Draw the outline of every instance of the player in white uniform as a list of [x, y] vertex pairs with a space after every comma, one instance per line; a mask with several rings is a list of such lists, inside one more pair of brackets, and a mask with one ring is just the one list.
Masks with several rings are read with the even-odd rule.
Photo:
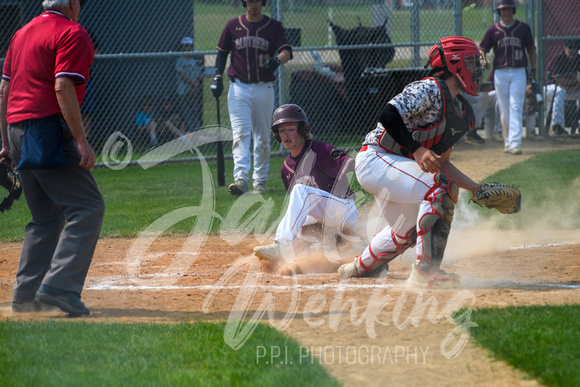
[[278, 226], [274, 244], [255, 247], [254, 252], [259, 258], [278, 262], [283, 256], [290, 259], [291, 253], [286, 257], [281, 248], [292, 245], [305, 224], [319, 223], [339, 232], [353, 230], [357, 222], [357, 211], [354, 203], [355, 195], [350, 188], [346, 173], [354, 170], [354, 160], [348, 155], [328, 144], [312, 140], [306, 114], [297, 104], [287, 104], [281, 106], [274, 111], [272, 130], [277, 141], [290, 151], [281, 168], [281, 177], [289, 196], [289, 204], [285, 215]]
[[355, 172], [362, 187], [374, 196], [388, 225], [373, 238], [367, 248], [351, 262], [340, 267], [337, 273], [344, 279], [369, 275], [388, 268], [388, 262], [416, 244], [417, 260], [413, 265], [409, 281], [415, 286], [426, 287], [443, 287], [456, 286], [459, 282], [459, 276], [440, 269], [460, 187], [470, 191], [475, 195], [481, 186], [459, 171], [449, 160], [453, 145], [469, 130], [473, 128], [473, 112], [471, 106], [459, 93], [463, 90], [472, 95], [477, 95], [482, 73], [478, 48], [474, 41], [461, 37], [448, 37], [433, 46], [429, 53], [429, 64], [433, 69], [434, 78], [427, 78], [407, 85], [403, 91], [392, 99], [381, 112], [376, 129], [367, 134], [361, 150], [356, 158]]
[[[292, 59], [292, 48], [285, 34], [283, 26], [280, 22], [262, 14], [262, 9], [267, 0], [241, 0], [246, 10], [245, 14], [228, 21], [217, 45], [218, 53], [216, 57], [216, 74], [211, 89], [214, 96], [219, 99], [223, 90], [223, 75], [228, 55], [231, 51], [230, 64], [227, 74], [231, 80], [228, 95], [228, 108], [232, 129], [233, 140], [232, 149], [234, 163], [233, 182], [228, 189], [232, 195], [241, 195], [248, 191], [253, 152], [254, 170], [252, 175], [254, 192], [264, 194], [269, 173], [271, 115], [274, 109], [274, 93], [275, 69]], [[253, 139], [253, 149], [250, 147]]]
[[528, 58], [531, 65], [530, 76], [535, 79], [535, 67], [537, 55], [534, 39], [529, 25], [514, 18], [516, 11], [516, 5], [515, 0], [498, 0], [496, 7], [500, 20], [488, 29], [479, 46], [483, 57], [493, 49], [494, 55], [493, 65], [494, 71], [494, 83], [497, 94], [497, 99], [500, 110], [504, 141], [504, 152], [514, 155], [522, 154], [521, 145], [523, 130], [522, 118], [525, 98]]

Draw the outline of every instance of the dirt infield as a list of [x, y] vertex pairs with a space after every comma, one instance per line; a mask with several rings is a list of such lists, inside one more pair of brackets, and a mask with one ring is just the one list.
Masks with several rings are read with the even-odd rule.
[[[534, 380], [526, 380], [525, 375], [501, 362], [492, 360], [487, 353], [470, 342], [466, 332], [472, 325], [468, 309], [489, 306], [578, 303], [580, 299], [580, 235], [577, 230], [544, 230], [541, 225], [522, 231], [500, 231], [493, 224], [474, 221], [466, 203], [458, 205], [443, 267], [463, 275], [460, 289], [440, 291], [418, 291], [404, 286], [414, 257], [410, 251], [392, 262], [386, 278], [369, 278], [340, 281], [334, 273], [340, 263], [348, 261], [369, 242], [363, 237], [341, 250], [340, 261], [329, 262], [318, 249], [310, 249], [303, 253], [293, 267], [303, 273], [295, 276], [278, 275], [279, 267], [264, 265], [252, 256], [252, 248], [259, 243], [251, 237], [232, 245], [219, 236], [211, 236], [204, 241], [200, 255], [180, 251], [188, 237], [163, 237], [153, 240], [148, 250], [135, 261], [129, 252], [135, 249], [135, 241], [126, 239], [100, 239], [82, 297], [92, 312], [86, 321], [163, 322], [190, 320], [214, 320], [229, 321], [230, 330], [224, 333], [224, 340], [233, 347], [243, 345], [244, 338], [251, 333], [252, 317], [273, 324], [299, 341], [305, 354], [313, 354], [330, 373], [348, 385], [458, 385], [538, 385]], [[524, 156], [511, 156], [503, 153], [501, 144], [489, 142], [479, 148], [459, 144], [451, 159], [459, 168], [476, 180], [536, 154], [554, 150], [580, 150], [580, 139], [550, 139], [524, 143]], [[10, 303], [21, 243], [3, 243], [0, 247], [0, 315], [4, 318], [12, 317]], [[284, 364], [283, 349], [263, 348], [265, 356], [256, 358], [260, 365]], [[361, 209], [359, 234], [364, 235], [366, 221], [371, 219], [372, 208]], [[466, 307], [462, 327], [451, 321], [450, 312]], [[189, 263], [177, 269], [172, 264], [180, 260]], [[244, 324], [235, 323], [240, 316], [251, 321]], [[64, 314], [56, 314], [45, 318], [61, 318]], [[20, 314], [21, 319], [38, 318]]]

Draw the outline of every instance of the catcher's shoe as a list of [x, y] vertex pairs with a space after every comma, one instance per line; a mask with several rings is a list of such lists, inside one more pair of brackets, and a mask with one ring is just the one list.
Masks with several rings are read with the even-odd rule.
[[460, 284], [460, 276], [454, 273], [448, 273], [445, 271], [440, 269], [423, 273], [419, 272], [415, 263], [412, 266], [411, 274], [407, 282], [408, 287], [432, 289], [442, 289], [457, 288]]
[[339, 267], [338, 272], [339, 277], [342, 279], [357, 278], [359, 275], [358, 276], [358, 272], [355, 261], [348, 263], [343, 265]]
[[227, 188], [231, 195], [240, 196], [247, 192], [248, 192], [248, 184], [245, 180], [237, 179]]
[[283, 259], [282, 253], [281, 252], [279, 243], [276, 242], [270, 245], [260, 246], [254, 248], [254, 254], [259, 258], [263, 260], [267, 260], [273, 262], [277, 262]]

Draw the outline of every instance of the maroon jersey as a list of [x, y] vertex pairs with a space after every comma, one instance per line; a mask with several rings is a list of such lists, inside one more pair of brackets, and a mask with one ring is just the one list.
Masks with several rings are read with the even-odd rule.
[[295, 158], [290, 155], [288, 155], [281, 169], [281, 176], [288, 194], [290, 193], [295, 184], [301, 184], [323, 190], [332, 194], [336, 197], [354, 199], [355, 195], [350, 189], [348, 180], [346, 173], [353, 170], [354, 166], [354, 160], [348, 155], [328, 144], [322, 142], [307, 140], [299, 156]]
[[217, 46], [218, 50], [226, 52], [231, 51], [230, 66], [228, 70], [228, 76], [239, 79], [245, 83], [270, 82], [276, 80], [275, 75], [263, 68], [264, 63], [278, 52], [285, 48], [291, 49], [290, 44], [284, 34], [284, 28], [280, 22], [265, 15], [262, 16], [262, 20], [256, 23], [250, 23], [245, 14], [228, 21], [223, 31]]
[[529, 25], [516, 19], [510, 27], [503, 26], [501, 21], [496, 23], [489, 28], [479, 46], [479, 48], [488, 53], [493, 47], [494, 55], [495, 55], [493, 65], [494, 69], [527, 67], [528, 62], [527, 60], [526, 49], [536, 46]]

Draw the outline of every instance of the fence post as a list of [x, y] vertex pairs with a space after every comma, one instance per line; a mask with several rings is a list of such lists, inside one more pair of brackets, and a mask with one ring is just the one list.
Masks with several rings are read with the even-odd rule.
[[[278, 66], [278, 74], [275, 83], [275, 90], [277, 90], [276, 100], [275, 107], [280, 106], [285, 103], [285, 96], [284, 78], [285, 74], [284, 70], [284, 66]], [[283, 13], [281, 0], [272, 0], [271, 7], [272, 17], [277, 20], [283, 23]]]
[[[544, 48], [543, 41], [544, 43], [543, 30], [543, 0], [535, 0], [535, 6], [536, 24], [535, 36], [537, 43], [537, 56], [538, 60], [537, 67], [537, 81], [543, 91], [544, 89], [544, 76], [545, 72], [544, 61]], [[539, 110], [539, 119], [538, 121], [539, 135], [548, 138], [548, 129], [547, 131], [544, 124], [545, 118], [545, 110], [543, 106]]]
[[462, 30], [462, 1], [460, 0], [454, 0], [454, 8], [455, 30], [455, 35], [457, 36], [461, 36], [463, 35]]
[[[413, 1], [412, 13], [411, 20], [411, 27], [412, 39], [413, 43], [420, 43], [420, 29], [419, 6], [419, 1]], [[414, 45], [413, 47], [414, 55], [413, 59], [415, 68], [420, 66], [420, 45]]]

